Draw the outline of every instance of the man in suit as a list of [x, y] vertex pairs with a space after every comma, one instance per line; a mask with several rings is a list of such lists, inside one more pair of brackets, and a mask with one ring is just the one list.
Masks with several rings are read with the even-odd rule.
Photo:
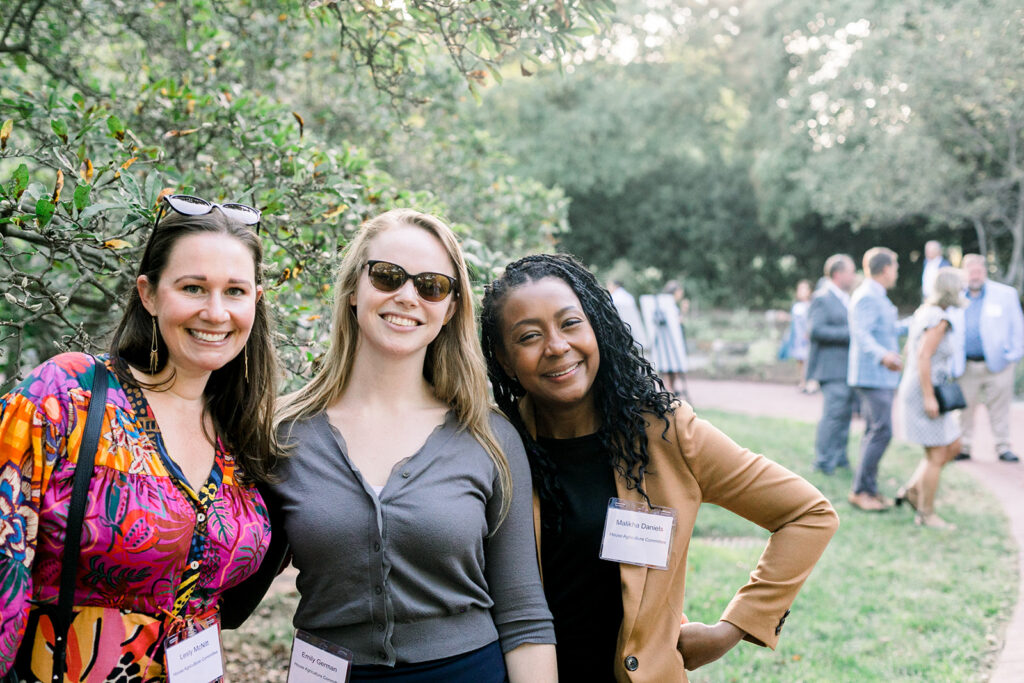
[[861, 446], [861, 456], [849, 498], [851, 504], [865, 511], [882, 511], [891, 506], [891, 502], [879, 493], [877, 485], [878, 466], [892, 435], [892, 405], [902, 366], [898, 348], [899, 327], [896, 308], [885, 293], [894, 286], [898, 277], [897, 255], [891, 250], [883, 247], [873, 247], [864, 254], [863, 261], [865, 280], [852, 296], [849, 313], [850, 343], [847, 381], [861, 398], [865, 422], [865, 430]]
[[962, 451], [955, 459], [962, 460], [970, 458], [970, 454], [976, 408], [980, 403], [986, 406], [999, 460], [1016, 464], [1020, 459], [1011, 449], [1009, 434], [1011, 402], [1013, 398], [1014, 367], [1024, 354], [1024, 317], [1017, 289], [988, 279], [986, 262], [980, 254], [964, 255], [962, 263], [967, 279], [967, 307], [962, 312], [964, 323], [961, 327], [962, 344], [958, 344], [959, 362], [954, 370], [966, 400], [966, 408], [961, 412], [962, 438]]
[[933, 288], [936, 276], [940, 268], [952, 265], [942, 254], [942, 246], [938, 241], [933, 240], [926, 242], [924, 248], [924, 253], [925, 257], [922, 275], [922, 301], [930, 295]]
[[824, 400], [822, 417], [816, 430], [814, 469], [829, 475], [838, 467], [848, 467], [847, 446], [849, 429], [854, 403], [853, 391], [847, 383], [850, 336], [848, 313], [850, 294], [856, 275], [853, 259], [845, 254], [836, 254], [825, 260], [824, 271], [827, 282], [813, 296], [809, 310], [810, 349], [807, 364], [807, 378], [818, 381]]

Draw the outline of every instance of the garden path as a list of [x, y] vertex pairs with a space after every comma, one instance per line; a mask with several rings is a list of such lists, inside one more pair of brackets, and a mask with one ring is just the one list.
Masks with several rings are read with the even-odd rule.
[[[1010, 521], [1010, 528], [1018, 549], [1018, 601], [1003, 639], [1003, 647], [989, 683], [1018, 683], [1024, 680], [1024, 600], [1024, 463], [1008, 464], [997, 461], [991, 434], [986, 420], [979, 414], [972, 460], [954, 463], [955, 467], [962, 468], [978, 479], [1001, 503]], [[821, 416], [822, 398], [820, 394], [808, 395], [799, 392], [794, 385], [786, 385], [750, 382], [688, 379], [689, 394], [696, 409], [709, 408], [750, 415], [787, 418], [816, 423]], [[1011, 426], [1011, 439], [1015, 453], [1024, 457], [1024, 402], [1015, 402], [1012, 407]], [[895, 432], [900, 435], [899, 416], [897, 410]], [[808, 444], [808, 462], [813, 458], [812, 445]], [[854, 430], [861, 427], [855, 423]]]

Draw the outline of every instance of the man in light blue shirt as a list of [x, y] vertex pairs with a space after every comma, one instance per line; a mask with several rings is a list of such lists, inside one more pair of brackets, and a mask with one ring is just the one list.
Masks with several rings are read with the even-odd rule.
[[861, 442], [861, 456], [849, 500], [853, 506], [866, 511], [881, 511], [890, 507], [891, 502], [879, 493], [877, 485], [878, 465], [892, 437], [892, 403], [902, 367], [898, 344], [900, 329], [896, 308], [885, 293], [895, 285], [898, 277], [898, 262], [896, 253], [884, 247], [875, 247], [864, 253], [863, 264], [865, 279], [852, 295], [849, 310], [850, 343], [847, 382], [861, 398], [865, 422], [865, 432]]
[[968, 305], [963, 312], [964, 324], [960, 326], [962, 337], [958, 346], [959, 354], [955, 359], [954, 374], [958, 375], [967, 406], [961, 413], [963, 434], [962, 451], [955, 459], [962, 460], [970, 458], [975, 412], [979, 403], [986, 406], [999, 460], [1012, 463], [1019, 463], [1019, 458], [1011, 449], [1009, 434], [1011, 401], [1013, 397], [1014, 367], [1024, 354], [1024, 317], [1017, 289], [988, 279], [985, 259], [979, 254], [964, 255], [962, 263], [968, 282], [966, 294]]

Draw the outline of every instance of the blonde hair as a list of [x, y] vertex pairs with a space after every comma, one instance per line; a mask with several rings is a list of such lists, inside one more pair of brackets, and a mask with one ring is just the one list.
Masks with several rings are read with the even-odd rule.
[[275, 417], [275, 428], [284, 423], [304, 419], [323, 411], [340, 398], [347, 386], [356, 354], [359, 330], [356, 314], [349, 302], [355, 291], [364, 266], [370, 242], [386, 230], [400, 226], [419, 227], [437, 238], [445, 249], [455, 269], [458, 283], [452, 295], [456, 297], [454, 314], [427, 349], [423, 375], [432, 383], [435, 396], [453, 410], [462, 429], [467, 430], [483, 447], [498, 470], [501, 499], [499, 525], [506, 517], [511, 503], [512, 483], [508, 462], [490, 426], [491, 407], [487, 382], [486, 366], [477, 335], [473, 296], [469, 287], [470, 277], [457, 236], [444, 222], [433, 216], [410, 209], [395, 209], [366, 221], [346, 248], [336, 272], [330, 346], [318, 372], [304, 388], [280, 398]]
[[940, 269], [936, 276], [931, 294], [925, 299], [924, 303], [937, 306], [943, 309], [965, 305], [962, 293], [964, 286], [962, 270], [948, 266]]

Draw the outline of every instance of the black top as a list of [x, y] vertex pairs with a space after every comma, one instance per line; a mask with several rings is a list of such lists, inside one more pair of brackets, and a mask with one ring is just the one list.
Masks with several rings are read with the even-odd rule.
[[[616, 497], [615, 473], [610, 463], [610, 454], [596, 434], [572, 439], [538, 439], [539, 446], [549, 453], [556, 466], [565, 504], [559, 533], [546, 530], [541, 536], [541, 552], [544, 588], [549, 607], [554, 617], [559, 677], [563, 681], [612, 682], [616, 641], [623, 616], [619, 564], [599, 558], [607, 507], [610, 498]], [[542, 505], [542, 518], [554, 512]]]

